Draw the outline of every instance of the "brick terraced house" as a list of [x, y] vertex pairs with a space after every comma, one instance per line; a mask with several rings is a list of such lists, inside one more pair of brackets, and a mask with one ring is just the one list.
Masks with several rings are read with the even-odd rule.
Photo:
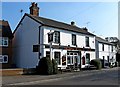
[[12, 66], [12, 62], [13, 64], [12, 59], [12, 41], [13, 35], [10, 27], [8, 21], [0, 20], [0, 65], [1, 67], [0, 68], [11, 68]]

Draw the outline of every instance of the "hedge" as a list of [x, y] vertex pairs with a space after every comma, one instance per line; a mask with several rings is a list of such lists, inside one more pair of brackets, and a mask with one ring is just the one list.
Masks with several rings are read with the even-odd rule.
[[36, 68], [37, 74], [47, 75], [56, 74], [58, 73], [58, 69], [57, 64], [55, 60], [56, 59], [52, 59], [51, 61], [51, 59], [47, 57], [42, 57], [44, 58], [41, 58], [37, 67]]
[[42, 57], [44, 58], [41, 58], [37, 67], [36, 66], [37, 72], [38, 74], [49, 75], [53, 74], [53, 65], [51, 59], [47, 57]]
[[91, 60], [90, 64], [95, 66], [97, 69], [101, 69], [102, 68], [102, 64], [100, 59], [94, 59], [92, 60]]
[[58, 67], [55, 59], [52, 59], [53, 69], [53, 74], [57, 74], [58, 72]]

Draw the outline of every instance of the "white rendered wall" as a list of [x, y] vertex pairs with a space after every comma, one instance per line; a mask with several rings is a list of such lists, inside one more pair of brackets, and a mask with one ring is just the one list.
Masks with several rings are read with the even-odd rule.
[[110, 60], [111, 59], [113, 58], [114, 62], [115, 62], [116, 55], [115, 57], [116, 54], [114, 45], [113, 48], [113, 53], [112, 50], [112, 45], [106, 44], [104, 44], [104, 52], [102, 49], [102, 43], [98, 43], [99, 49], [99, 58], [102, 59], [103, 59], [103, 55], [105, 59], [105, 60], [109, 60], [107, 59], [108, 55]]
[[[90, 46], [91, 49], [95, 49], [95, 38], [91, 36], [85, 35], [82, 34], [69, 31], [61, 30], [55, 28], [45, 27], [44, 28], [44, 44], [49, 44], [48, 41], [48, 33], [51, 31], [49, 30], [56, 31], [54, 30], [59, 31], [60, 31], [60, 42], [61, 44], [59, 45], [66, 46], [70, 45], [70, 47], [74, 47], [76, 46], [72, 46], [72, 34], [75, 34], [76, 36], [77, 47], [81, 48], [85, 47], [85, 44], [86, 46], [85, 41], [85, 37], [88, 36], [89, 38], [89, 42]], [[95, 51], [84, 51], [86, 52], [82, 51], [81, 52], [81, 57], [85, 56], [87, 52], [88, 53], [90, 54], [90, 60], [95, 59], [96, 58]], [[53, 54], [52, 52], [53, 56], [54, 59], [54, 53], [55, 51], [60, 52], [61, 52], [61, 59], [63, 55], [67, 55], [67, 50], [61, 49], [54, 49], [52, 50]], [[50, 51], [50, 49], [48, 48], [44, 48], [44, 56], [46, 56], [46, 51]], [[57, 66], [60, 67], [65, 67], [61, 65], [63, 64]], [[82, 68], [86, 66], [84, 65], [82, 65]], [[86, 47], [86, 48], [90, 48], [88, 47]], [[53, 44], [55, 45], [54, 42]], [[62, 64], [62, 59], [61, 62]], [[67, 60], [66, 61], [67, 63]]]
[[38, 43], [38, 33], [40, 24], [39, 24], [30, 18], [26, 16], [25, 17], [17, 29], [17, 30], [14, 35], [13, 43], [14, 49], [14, 53], [13, 51], [14, 55], [13, 54], [15, 62], [15, 63], [17, 67], [24, 68], [35, 68], [38, 63], [39, 59], [38, 58], [38, 53], [34, 52], [33, 51], [33, 45], [39, 44]]
[[57, 30], [55, 31], [60, 31], [60, 42], [61, 44], [60, 45], [64, 46], [68, 46], [69, 45], [73, 47], [75, 46], [72, 46], [72, 34], [75, 34], [76, 36], [77, 47], [81, 48], [86, 47], [85, 44], [85, 37], [88, 36], [89, 37], [89, 41], [90, 47], [91, 49], [95, 49], [95, 38], [91, 36], [82, 34], [69, 31], [57, 29], [57, 28], [44, 27], [44, 44], [49, 44], [48, 41], [48, 34], [46, 34], [50, 32], [50, 30], [54, 31]]
[[118, 38], [120, 41], [120, 0], [118, 3]]

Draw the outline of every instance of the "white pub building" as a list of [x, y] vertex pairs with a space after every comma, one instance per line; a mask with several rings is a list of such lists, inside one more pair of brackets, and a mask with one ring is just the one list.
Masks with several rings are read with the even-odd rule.
[[75, 64], [80, 66], [83, 68], [90, 63], [91, 60], [96, 58], [96, 53], [95, 48], [96, 50], [95, 38], [96, 36], [88, 31], [86, 28], [80, 28], [76, 26], [74, 22], [71, 22], [71, 24], [67, 24], [62, 22], [60, 22], [53, 20], [41, 17], [39, 17], [39, 7], [37, 7], [37, 3], [32, 3], [31, 7], [30, 8], [30, 14], [25, 14], [17, 26], [14, 32], [13, 47], [14, 45], [14, 59], [17, 67], [26, 68], [34, 68], [37, 66], [40, 59], [40, 58], [45, 57], [49, 57], [55, 59], [58, 65], [58, 67], [65, 68], [68, 66], [74, 66]]

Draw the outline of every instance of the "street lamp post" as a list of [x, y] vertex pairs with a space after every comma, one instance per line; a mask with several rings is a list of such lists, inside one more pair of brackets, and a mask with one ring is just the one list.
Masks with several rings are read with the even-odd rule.
[[50, 45], [50, 58], [52, 61], [52, 47], [53, 37], [54, 31], [49, 30], [51, 31], [48, 33], [48, 38], [49, 40], [48, 41]]
[[50, 58], [52, 61], [52, 42], [50, 42]]

